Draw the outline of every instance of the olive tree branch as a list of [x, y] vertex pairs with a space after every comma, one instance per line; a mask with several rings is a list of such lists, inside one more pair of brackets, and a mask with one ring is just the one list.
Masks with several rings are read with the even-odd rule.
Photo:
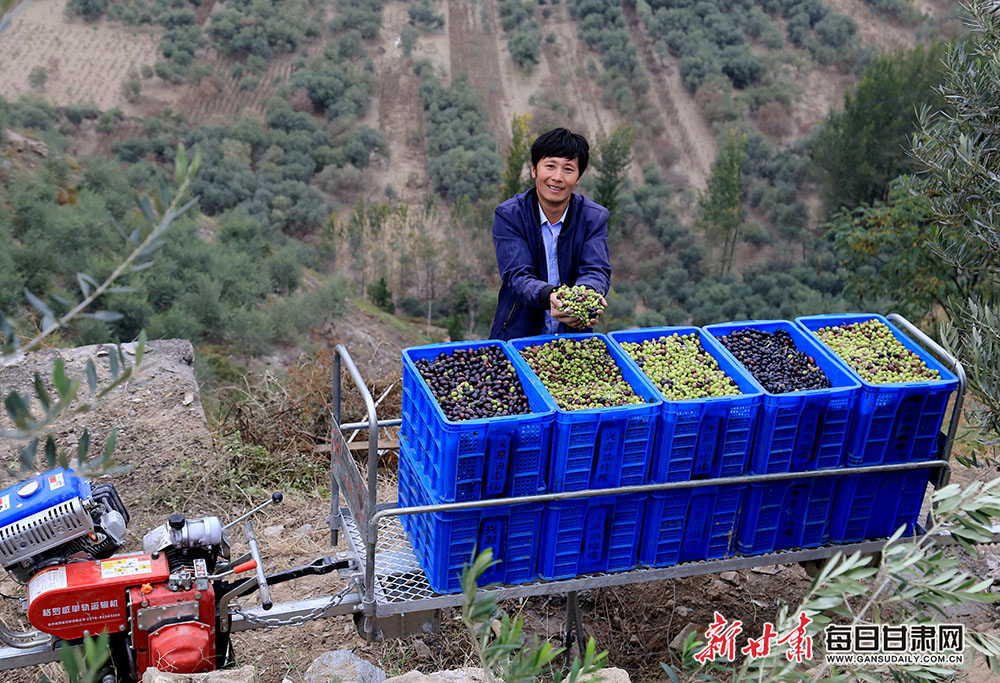
[[0, 366], [7, 366], [20, 361], [24, 355], [40, 346], [41, 342], [83, 313], [121, 277], [133, 267], [133, 263], [139, 258], [150, 255], [158, 246], [158, 240], [174, 220], [188, 210], [198, 201], [196, 197], [180, 205], [189, 190], [200, 163], [200, 150], [196, 149], [189, 166], [181, 146], [177, 159], [177, 176], [181, 181], [176, 194], [158, 222], [153, 226], [152, 213], [148, 201], [139, 201], [144, 218], [151, 227], [149, 234], [114, 270], [109, 276], [69, 312], [55, 320], [16, 353], [0, 358]]

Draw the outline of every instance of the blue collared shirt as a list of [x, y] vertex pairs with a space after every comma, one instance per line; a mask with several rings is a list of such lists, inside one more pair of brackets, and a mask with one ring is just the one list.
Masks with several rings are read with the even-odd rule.
[[[547, 283], [557, 287], [561, 284], [560, 280], [557, 248], [559, 235], [568, 211], [568, 204], [559, 220], [552, 225], [548, 220], [540, 204], [539, 213], [543, 244], [547, 261]], [[546, 311], [542, 334], [554, 334], [558, 332], [560, 323], [551, 317], [551, 312]]]

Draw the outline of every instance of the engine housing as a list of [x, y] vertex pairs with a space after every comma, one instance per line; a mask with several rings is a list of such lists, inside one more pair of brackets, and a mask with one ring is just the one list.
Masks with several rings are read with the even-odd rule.
[[130, 601], [132, 613], [132, 639], [138, 676], [141, 677], [146, 668], [154, 666], [161, 671], [173, 673], [199, 673], [215, 670], [216, 663], [215, 593], [210, 582], [203, 591], [194, 586], [171, 590], [165, 583], [130, 588]]
[[129, 589], [140, 584], [152, 585], [165, 583], [169, 577], [170, 571], [165, 557], [154, 558], [147, 554], [121, 556], [100, 560], [76, 562], [44, 569], [33, 577], [28, 585], [28, 617], [33, 626], [44, 632], [66, 640], [75, 640], [87, 635], [95, 635], [106, 629], [109, 633], [124, 632], [127, 627]]
[[25, 584], [37, 571], [71, 558], [92, 559], [107, 558], [122, 546], [129, 517], [112, 484], [102, 484], [92, 488], [89, 481], [78, 476], [70, 469], [56, 468], [0, 491], [0, 564], [17, 580]]

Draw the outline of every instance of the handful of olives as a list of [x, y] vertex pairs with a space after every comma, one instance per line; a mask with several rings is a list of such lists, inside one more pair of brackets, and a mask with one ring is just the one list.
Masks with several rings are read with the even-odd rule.
[[415, 364], [448, 419], [454, 421], [460, 421], [530, 413], [531, 408], [515, 369], [499, 346], [486, 346], [476, 349], [459, 349], [450, 354], [441, 353], [433, 360], [419, 360]]
[[576, 318], [580, 321], [579, 327], [585, 327], [589, 325], [591, 320], [595, 320], [602, 314], [604, 310], [600, 294], [584, 285], [570, 286], [563, 285], [554, 290], [559, 301], [563, 312]]
[[673, 401], [741, 394], [737, 385], [719, 366], [717, 361], [704, 349], [697, 333], [684, 335], [677, 334], [646, 340], [640, 343], [621, 343], [622, 347], [659, 389], [667, 400]]
[[820, 328], [816, 333], [837, 355], [851, 366], [867, 383], [878, 384], [925, 381], [941, 379], [939, 371], [927, 367], [918, 355], [904, 346], [894, 335], [888, 326], [876, 319], [863, 322]]
[[520, 353], [553, 397], [561, 409], [569, 411], [646, 403], [644, 399], [637, 395], [624, 379], [620, 368], [610, 354], [604, 341], [598, 337], [579, 339], [560, 337], [548, 343], [521, 348]]

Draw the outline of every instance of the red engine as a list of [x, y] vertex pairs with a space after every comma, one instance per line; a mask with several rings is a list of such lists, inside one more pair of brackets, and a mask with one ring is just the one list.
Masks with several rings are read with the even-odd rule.
[[[151, 665], [162, 671], [181, 673], [198, 673], [215, 669], [216, 654], [215, 593], [206, 573], [197, 578], [197, 569], [189, 577], [182, 572], [172, 579], [166, 554], [157, 553], [113, 557], [105, 560], [83, 561], [47, 568], [33, 577], [29, 583], [29, 620], [39, 630], [65, 640], [75, 640], [104, 631], [111, 633], [129, 633], [137, 678]], [[200, 590], [196, 584], [199, 578], [204, 580]]]
[[[220, 643], [224, 660], [229, 637], [217, 638], [215, 569], [219, 557], [229, 558], [228, 542], [221, 522], [215, 517], [187, 520], [181, 515], [171, 515], [169, 522], [145, 535], [142, 554], [115, 556], [105, 559], [81, 559], [43, 568], [28, 581], [28, 618], [38, 630], [68, 641], [77, 641], [88, 635], [111, 634], [111, 648], [119, 680], [140, 680], [147, 667], [174, 673], [198, 673], [214, 670], [223, 663], [218, 659]], [[245, 565], [228, 570], [227, 574], [251, 568]]]
[[129, 588], [142, 584], [161, 584], [166, 582], [170, 573], [166, 558], [162, 556], [155, 559], [150, 555], [141, 554], [99, 560], [81, 561], [47, 568], [35, 575], [28, 584], [28, 616], [31, 623], [39, 630], [65, 640], [75, 640], [87, 635], [96, 635], [107, 629], [108, 633], [126, 632], [129, 617], [133, 615], [129, 602]]
[[132, 619], [132, 639], [139, 676], [150, 666], [162, 671], [180, 673], [196, 673], [215, 670], [216, 652], [215, 595], [211, 584], [204, 590], [197, 590], [194, 584], [175, 592], [163, 584], [154, 585], [146, 584], [129, 590]]
[[[229, 600], [258, 589], [263, 609], [271, 609], [267, 581], [287, 581], [309, 574], [325, 574], [343, 565], [327, 558], [268, 577], [264, 574], [250, 521], [242, 522], [250, 551], [232, 562], [226, 528], [217, 516], [188, 519], [178, 513], [143, 537], [141, 553], [113, 556], [124, 544], [128, 514], [111, 484], [94, 485], [61, 467], [0, 491], [0, 567], [28, 587], [28, 619], [37, 630], [74, 645], [88, 636], [107, 634], [110, 659], [99, 674], [100, 681], [139, 681], [148, 668], [182, 674], [208, 672], [232, 662]], [[13, 631], [0, 623], [5, 644], [29, 648], [40, 642], [33, 633]], [[269, 505], [281, 502], [282, 494], [275, 492], [267, 502], [237, 520], [242, 521]], [[253, 578], [238, 578], [242, 572], [256, 570]], [[37, 634], [45, 646], [53, 644]]]

